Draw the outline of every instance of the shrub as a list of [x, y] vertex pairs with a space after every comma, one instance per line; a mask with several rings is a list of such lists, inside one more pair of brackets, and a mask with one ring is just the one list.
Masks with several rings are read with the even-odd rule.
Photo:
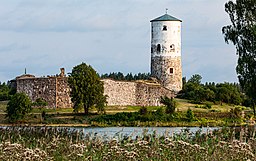
[[14, 94], [9, 102], [8, 102], [6, 111], [7, 113], [8, 120], [11, 122], [15, 122], [19, 120], [24, 118], [26, 114], [28, 114], [32, 109], [31, 104], [32, 104], [29, 98], [26, 94], [22, 93], [17, 93], [15, 94]]
[[194, 119], [194, 115], [193, 111], [189, 108], [186, 113], [186, 117], [189, 122], [193, 121]]
[[147, 108], [144, 106], [142, 106], [139, 110], [140, 115], [146, 115], [148, 112]]
[[161, 97], [161, 98], [160, 102], [166, 106], [166, 111], [164, 111], [168, 114], [173, 114], [174, 113], [177, 106], [177, 102], [172, 98], [171, 99], [166, 96], [165, 97]]
[[48, 105], [48, 104], [45, 100], [41, 98], [37, 98], [35, 102], [32, 103], [33, 106], [41, 107], [40, 108]]
[[163, 108], [161, 107], [156, 110], [156, 115], [161, 116], [165, 115], [164, 114]]
[[204, 107], [207, 109], [211, 109], [212, 107], [213, 106], [209, 103], [206, 103]]

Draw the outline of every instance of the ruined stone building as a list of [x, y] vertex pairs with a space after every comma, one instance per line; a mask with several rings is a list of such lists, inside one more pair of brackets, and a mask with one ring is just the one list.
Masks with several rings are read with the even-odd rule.
[[[107, 99], [108, 105], [113, 106], [124, 106], [128, 105], [137, 106], [160, 106], [160, 97], [163, 96], [173, 97], [176, 93], [182, 89], [182, 78], [181, 55], [181, 20], [173, 17], [165, 13], [164, 15], [150, 21], [151, 23], [151, 75], [156, 78], [159, 82], [139, 81], [117, 81], [109, 79], [102, 79], [104, 86], [104, 94], [108, 96]], [[23, 92], [27, 94], [33, 102], [38, 98], [41, 98], [48, 102], [48, 106], [52, 108], [68, 108], [72, 107], [72, 104], [70, 96], [70, 89], [67, 82], [67, 78], [65, 74], [64, 68], [61, 68], [61, 73], [55, 76], [41, 77], [36, 77], [32, 75], [25, 74], [16, 78], [17, 92]]]

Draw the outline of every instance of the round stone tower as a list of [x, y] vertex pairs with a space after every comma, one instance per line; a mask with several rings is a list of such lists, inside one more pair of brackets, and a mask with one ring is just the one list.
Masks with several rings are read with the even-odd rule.
[[181, 54], [181, 23], [182, 21], [176, 18], [171, 16], [166, 13], [162, 16], [157, 18], [150, 21], [151, 23], [151, 75], [159, 80], [162, 85], [170, 90], [177, 92], [182, 89], [182, 77]]

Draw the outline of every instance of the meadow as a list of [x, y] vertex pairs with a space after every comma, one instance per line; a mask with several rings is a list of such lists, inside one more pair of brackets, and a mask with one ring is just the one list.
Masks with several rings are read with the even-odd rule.
[[150, 160], [154, 161], [183, 160], [193, 160], [197, 161], [204, 160], [231, 160], [242, 160], [251, 161], [256, 159], [256, 146], [255, 131], [254, 127], [247, 127], [236, 128], [225, 128], [205, 133], [201, 133], [200, 129], [197, 133], [192, 133], [188, 130], [184, 130], [178, 134], [164, 134], [163, 136], [159, 136], [154, 133], [152, 134], [148, 134], [146, 128], [142, 136], [133, 137], [131, 136], [119, 136], [112, 138], [104, 138], [92, 133], [85, 135], [80, 131], [71, 131], [65, 128], [57, 129], [58, 128], [36, 127], [14, 127], [0, 128], [0, 160], [75, 160], [79, 161], [86, 160], [111, 160], [115, 161], [122, 160], [139, 160], [146, 161]]

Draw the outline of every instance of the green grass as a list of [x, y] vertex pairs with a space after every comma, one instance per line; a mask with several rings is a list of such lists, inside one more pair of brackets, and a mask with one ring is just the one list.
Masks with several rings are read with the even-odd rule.
[[[39, 124], [43, 123], [48, 124], [90, 124], [94, 126], [202, 126], [200, 125], [207, 126], [217, 126], [228, 125], [239, 124], [239, 120], [227, 119], [225, 118], [229, 118], [229, 112], [231, 108], [235, 107], [230, 105], [225, 104], [221, 105], [211, 103], [213, 108], [209, 109], [199, 108], [195, 108], [195, 106], [204, 106], [206, 102], [203, 104], [192, 104], [189, 100], [181, 99], [175, 99], [178, 105], [176, 111], [176, 113], [184, 119], [174, 121], [167, 118], [167, 121], [158, 120], [154, 120], [143, 122], [140, 120], [124, 120], [112, 121], [106, 124], [104, 121], [97, 121], [89, 122], [93, 118], [99, 117], [101, 116], [96, 114], [96, 109], [94, 108], [90, 110], [91, 115], [87, 116], [83, 116], [83, 111], [77, 114], [73, 113], [73, 108], [52, 109], [45, 109], [33, 108], [32, 112], [25, 119], [21, 121], [22, 123], [35, 124]], [[115, 116], [115, 114], [119, 113], [123, 113], [138, 112], [141, 107], [139, 106], [106, 106], [106, 114]], [[0, 123], [8, 123], [5, 117], [5, 113], [4, 112], [6, 108], [7, 102], [0, 102]], [[189, 108], [193, 111], [197, 119], [190, 123], [186, 121], [185, 113]], [[151, 106], [147, 108], [149, 112], [154, 112], [161, 107]], [[47, 116], [45, 120], [42, 119], [41, 115], [44, 110], [46, 112]]]

